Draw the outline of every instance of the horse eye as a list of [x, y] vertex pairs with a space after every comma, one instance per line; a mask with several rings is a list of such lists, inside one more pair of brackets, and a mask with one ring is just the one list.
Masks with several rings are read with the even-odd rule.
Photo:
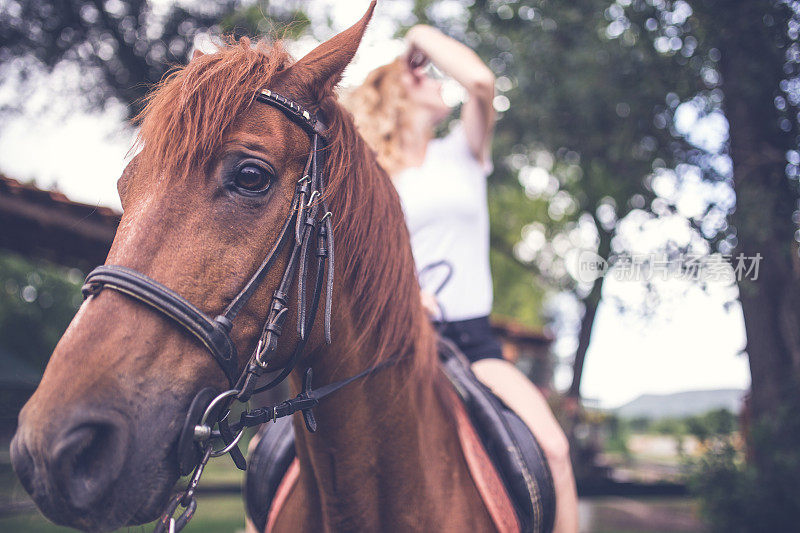
[[267, 189], [271, 182], [271, 174], [264, 168], [254, 164], [244, 164], [235, 171], [234, 178], [235, 185], [240, 188], [250, 192], [262, 192]]

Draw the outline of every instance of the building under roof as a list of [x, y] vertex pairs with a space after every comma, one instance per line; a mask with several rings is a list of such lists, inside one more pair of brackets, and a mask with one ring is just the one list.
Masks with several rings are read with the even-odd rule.
[[85, 270], [104, 262], [117, 228], [121, 214], [110, 208], [83, 204], [71, 201], [62, 193], [40, 189], [33, 184], [24, 184], [0, 174], [0, 248], [13, 251], [28, 257], [43, 258], [59, 264], [79, 267]]

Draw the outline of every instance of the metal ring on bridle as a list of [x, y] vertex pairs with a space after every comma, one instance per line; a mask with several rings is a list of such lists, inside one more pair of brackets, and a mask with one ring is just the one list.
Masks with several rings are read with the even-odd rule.
[[238, 443], [243, 435], [245, 428], [244, 426], [237, 434], [235, 438], [226, 446], [222, 449], [217, 451], [212, 451], [209, 457], [218, 457], [224, 455], [234, 448]]
[[237, 395], [239, 391], [235, 389], [231, 389], [224, 392], [215, 397], [210, 403], [204, 412], [199, 425], [203, 426], [207, 425], [208, 419], [214, 408], [223, 400], [230, 397]]
[[[210, 415], [218, 404], [227, 398], [238, 395], [240, 391], [235, 389], [231, 389], [220, 394], [213, 399], [204, 412], [200, 422], [198, 426], [207, 426]], [[243, 435], [245, 427], [243, 427], [237, 434], [235, 438], [222, 449], [210, 452], [210, 457], [218, 457], [227, 453], [236, 446]], [[230, 413], [229, 409], [225, 416], [220, 418], [220, 420], [224, 419]]]

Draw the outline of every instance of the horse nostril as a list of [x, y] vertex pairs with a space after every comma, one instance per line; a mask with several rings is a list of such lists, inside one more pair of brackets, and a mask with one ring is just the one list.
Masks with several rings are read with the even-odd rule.
[[33, 458], [25, 445], [22, 441], [20, 434], [16, 434], [12, 441], [10, 448], [10, 456], [13, 468], [19, 479], [24, 489], [31, 495], [34, 489], [33, 482], [35, 468]]
[[122, 424], [108, 420], [91, 420], [75, 424], [54, 441], [52, 448], [52, 479], [67, 501], [76, 509], [86, 509], [100, 499], [117, 477], [127, 456], [128, 436], [126, 429]]

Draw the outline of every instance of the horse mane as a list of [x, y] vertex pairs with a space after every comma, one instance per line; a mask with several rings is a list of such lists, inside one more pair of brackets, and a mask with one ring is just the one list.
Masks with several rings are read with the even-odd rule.
[[[435, 363], [432, 333], [421, 305], [408, 233], [398, 195], [389, 177], [357, 130], [352, 115], [339, 105], [333, 87], [326, 85], [313, 89], [311, 108], [322, 112], [328, 127], [325, 160], [326, 196], [335, 221], [334, 232], [337, 248], [348, 252], [336, 254], [338, 274], [350, 291], [356, 331], [360, 332], [355, 345], [356, 352], [371, 347], [375, 349], [373, 360], [376, 364], [396, 354], [403, 356], [417, 354], [411, 363], [416, 374], [432, 376]], [[188, 65], [171, 72], [151, 93], [141, 114], [137, 117], [142, 123], [138, 140], [142, 148], [140, 159], [153, 175], [184, 175], [207, 166], [236, 118], [247, 110], [261, 90], [269, 88], [290, 97], [292, 88], [270, 87], [271, 81], [295, 62], [278, 39], [270, 47], [263, 39], [253, 46], [246, 37], [237, 42], [229, 40], [222, 44], [217, 52], [193, 59]], [[303, 80], [292, 80], [292, 86]]]
[[433, 339], [426, 312], [422, 309], [409, 236], [398, 193], [385, 170], [378, 164], [375, 152], [370, 148], [358, 132], [351, 114], [340, 105], [332, 92], [322, 99], [321, 110], [328, 123], [329, 146], [325, 165], [328, 187], [329, 206], [336, 220], [335, 233], [337, 243], [352, 255], [345, 257], [342, 275], [354, 298], [357, 326], [363, 333], [359, 345], [366, 341], [372, 333], [377, 334], [376, 363], [396, 354], [417, 353], [415, 368], [432, 376], [436, 358], [426, 354], [434, 354]]

